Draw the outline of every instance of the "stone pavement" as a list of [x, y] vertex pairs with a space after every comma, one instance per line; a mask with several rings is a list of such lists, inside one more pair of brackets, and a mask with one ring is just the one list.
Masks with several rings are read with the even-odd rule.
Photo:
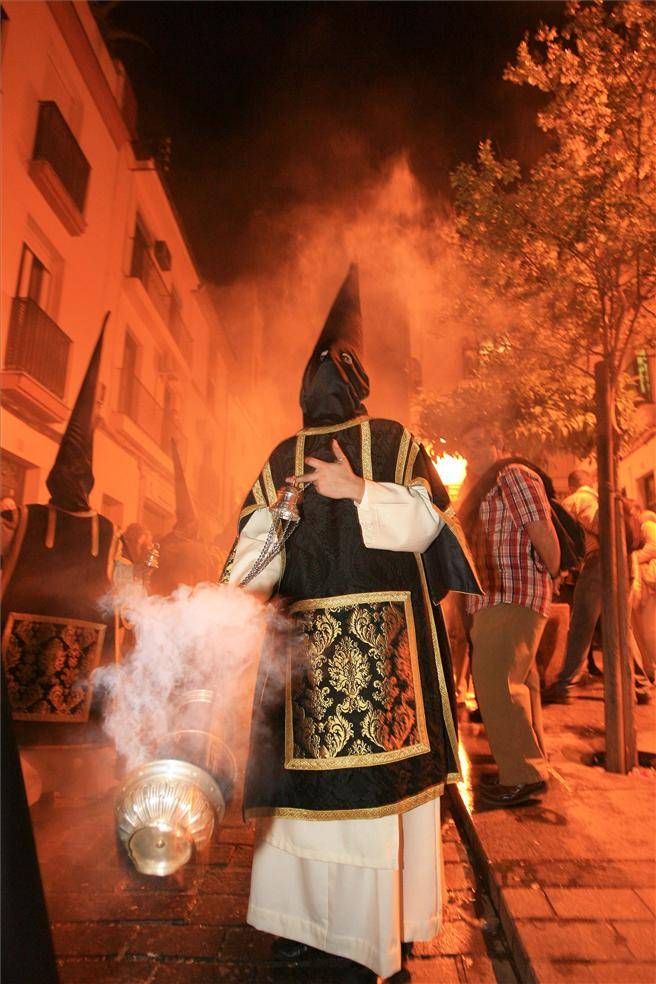
[[[62, 984], [213, 984], [217, 982], [348, 983], [353, 965], [313, 951], [309, 959], [296, 965], [271, 959], [271, 938], [245, 925], [254, 828], [242, 822], [237, 803], [230, 808], [205, 861], [192, 862], [174, 876], [162, 878], [139, 875], [114, 837], [113, 794], [110, 790], [91, 798], [76, 797], [65, 791], [44, 796], [31, 810]], [[448, 901], [443, 929], [432, 942], [419, 944], [396, 980], [450, 984], [517, 983], [491, 902], [476, 889], [473, 870], [445, 800], [443, 827]], [[6, 984], [39, 984], [17, 980]]]
[[[643, 766], [622, 777], [592, 764], [594, 754], [604, 748], [603, 693], [600, 683], [576, 689], [577, 697], [570, 705], [551, 705], [544, 709], [546, 739], [552, 768], [556, 770], [544, 799], [508, 810], [490, 809], [476, 799], [476, 786], [481, 773], [495, 771], [482, 724], [460, 724], [468, 779], [452, 797], [453, 810], [488, 881], [488, 890], [502, 922], [522, 984], [559, 982], [625, 984], [656, 982], [656, 770]], [[635, 708], [639, 750], [656, 752], [656, 708], [652, 705]]]

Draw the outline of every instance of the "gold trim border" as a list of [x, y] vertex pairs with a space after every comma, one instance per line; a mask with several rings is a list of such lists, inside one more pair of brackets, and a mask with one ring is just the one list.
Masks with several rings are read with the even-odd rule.
[[406, 591], [390, 592], [372, 592], [305, 600], [294, 603], [289, 609], [289, 616], [299, 612], [348, 608], [360, 604], [394, 601], [403, 602], [408, 637], [415, 702], [417, 741], [403, 748], [360, 755], [343, 755], [333, 758], [294, 758], [293, 715], [291, 687], [292, 667], [292, 654], [290, 650], [287, 662], [285, 692], [285, 768], [289, 770], [308, 771], [324, 771], [347, 768], [362, 768], [387, 764], [430, 752], [431, 748], [427, 729], [411, 593]]
[[405, 427], [400, 440], [397, 457], [395, 472], [395, 484], [403, 484], [404, 471], [411, 439], [411, 434]]
[[361, 428], [361, 461], [362, 477], [366, 480], [373, 480], [372, 452], [371, 445], [371, 433], [369, 420], [367, 419], [362, 421]]
[[267, 508], [266, 503], [262, 503], [262, 506], [256, 503], [248, 506], [243, 509], [240, 513], [238, 518], [238, 522], [242, 522], [240, 521], [247, 516], [249, 516], [254, 512], [261, 508]]
[[420, 444], [415, 440], [413, 440], [410, 449], [407, 460], [403, 484], [408, 486], [413, 476], [414, 465], [419, 452]]
[[294, 472], [296, 478], [305, 473], [305, 436], [303, 432], [300, 432], [297, 436], [296, 440], [295, 459], [295, 467]]
[[268, 816], [313, 820], [375, 819], [381, 817], [404, 813], [443, 795], [446, 783], [460, 781], [448, 776], [446, 781], [427, 788], [419, 793], [395, 802], [377, 807], [370, 807], [348, 810], [313, 810], [302, 808], [280, 807], [254, 807], [245, 809], [245, 815], [246, 819]]
[[427, 618], [429, 623], [439, 684], [443, 715], [447, 732], [458, 771], [455, 775], [455, 782], [462, 781], [459, 758], [457, 737], [453, 720], [440, 653], [440, 649], [432, 609], [432, 605], [422, 559], [420, 554], [414, 553], [419, 573]]
[[252, 488], [252, 492], [255, 502], [257, 506], [266, 506], [266, 501], [262, 489], [261, 483], [259, 477], [257, 478]]
[[363, 415], [356, 418], [353, 418], [345, 422], [328, 425], [314, 427], [304, 428], [297, 433], [297, 437], [303, 435], [328, 434], [326, 433], [336, 432], [370, 421], [368, 415]]
[[268, 505], [271, 506], [275, 503], [277, 496], [275, 485], [272, 476], [270, 462], [267, 461], [262, 470], [262, 480], [267, 500]]

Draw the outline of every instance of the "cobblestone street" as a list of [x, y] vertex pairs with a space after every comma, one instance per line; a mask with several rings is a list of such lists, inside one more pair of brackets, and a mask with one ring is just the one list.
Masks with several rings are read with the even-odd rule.
[[[174, 876], [164, 878], [141, 876], [132, 866], [114, 836], [112, 793], [90, 801], [76, 800], [57, 795], [41, 800], [32, 812], [62, 984], [210, 984], [214, 982], [341, 982], [351, 980], [352, 964], [312, 951], [310, 958], [296, 965], [273, 960], [270, 951], [272, 938], [245, 925], [253, 835], [252, 825], [243, 825], [237, 804], [232, 805], [205, 861], [191, 863]], [[443, 929], [432, 942], [417, 944], [398, 979], [434, 984], [502, 982], [512, 984], [516, 981], [497, 920], [486, 896], [477, 892], [474, 874], [445, 799], [443, 829], [448, 900]]]

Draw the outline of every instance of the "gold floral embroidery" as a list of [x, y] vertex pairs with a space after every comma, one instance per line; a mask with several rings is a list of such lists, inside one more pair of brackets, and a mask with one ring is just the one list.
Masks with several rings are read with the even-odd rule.
[[335, 648], [334, 656], [328, 667], [328, 671], [330, 682], [336, 691], [345, 694], [345, 699], [339, 704], [339, 709], [345, 713], [356, 710], [365, 711], [370, 705], [369, 701], [363, 699], [360, 695], [370, 682], [371, 676], [368, 659], [352, 639], [347, 638], [341, 640]]
[[106, 629], [104, 624], [74, 619], [66, 620], [53, 617], [11, 612], [8, 617], [2, 643], [7, 690], [14, 718], [20, 720], [44, 721], [87, 722], [92, 698], [91, 674], [100, 662]]
[[421, 690], [410, 592], [375, 592], [357, 595], [304, 601], [292, 606], [291, 614], [298, 617], [305, 641], [303, 654], [288, 671], [286, 721], [286, 768], [306, 769], [358, 767], [380, 764], [429, 751]]

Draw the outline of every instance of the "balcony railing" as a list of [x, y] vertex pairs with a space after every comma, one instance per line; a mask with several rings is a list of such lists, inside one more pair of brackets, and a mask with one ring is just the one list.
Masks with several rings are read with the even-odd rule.
[[135, 376], [124, 369], [119, 369], [119, 390], [118, 411], [125, 414], [159, 446], [167, 455], [171, 455], [171, 440], [174, 436], [182, 462], [186, 462], [187, 448], [187, 440], [176, 425], [173, 417], [153, 396]]
[[168, 325], [169, 329], [181, 352], [187, 364], [191, 366], [193, 353], [193, 338], [182, 318], [179, 306], [172, 297], [169, 315]]
[[171, 295], [146, 244], [141, 237], [135, 236], [130, 275], [139, 279], [143, 285], [165, 323], [168, 325], [171, 303]]
[[137, 425], [159, 446], [163, 446], [164, 426], [164, 412], [162, 407], [152, 395], [134, 375], [122, 369], [120, 373], [119, 398], [119, 411], [125, 414]]
[[90, 171], [90, 165], [55, 102], [42, 100], [39, 105], [39, 114], [34, 148], [32, 157], [33, 161], [44, 161], [50, 164], [78, 209], [82, 213], [84, 209]]
[[13, 298], [5, 354], [5, 369], [24, 371], [61, 399], [65, 391], [69, 353], [71, 341], [59, 327], [34, 301], [28, 298]]

